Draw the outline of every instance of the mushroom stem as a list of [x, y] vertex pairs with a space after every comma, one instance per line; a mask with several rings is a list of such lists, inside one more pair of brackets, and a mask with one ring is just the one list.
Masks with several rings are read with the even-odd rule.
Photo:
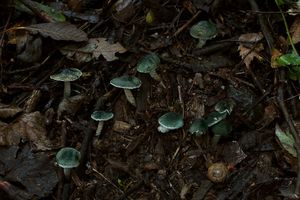
[[64, 98], [69, 98], [71, 94], [71, 86], [70, 81], [65, 81], [64, 84]]
[[129, 102], [130, 103], [134, 106], [136, 107], [136, 104], [135, 99], [131, 91], [132, 90], [126, 89], [124, 89], [124, 92], [126, 97]]
[[161, 77], [159, 75], [156, 71], [157, 70], [154, 70], [149, 73], [151, 77], [157, 81], [161, 81]]
[[214, 135], [212, 139], [212, 146], [216, 146], [220, 140], [221, 139], [221, 135]]
[[96, 132], [96, 136], [100, 136], [101, 132], [103, 128], [103, 123], [104, 125], [103, 121], [100, 121], [98, 124], [98, 126]]
[[65, 168], [63, 169], [65, 177], [68, 181], [70, 178], [71, 168]]
[[158, 129], [158, 131], [162, 133], [166, 133], [170, 131], [171, 130], [162, 126], [159, 126]]

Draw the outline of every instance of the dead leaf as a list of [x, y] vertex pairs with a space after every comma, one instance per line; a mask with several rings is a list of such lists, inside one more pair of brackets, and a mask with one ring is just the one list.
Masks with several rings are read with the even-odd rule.
[[279, 66], [277, 60], [282, 54], [279, 50], [274, 48], [272, 51], [271, 60], [271, 67], [274, 68], [278, 68]]
[[115, 53], [123, 53], [127, 51], [120, 43], [111, 44], [105, 40], [107, 39], [105, 38], [90, 38], [87, 44], [83, 47], [79, 47], [74, 45], [70, 46], [67, 46], [59, 50], [70, 59], [77, 60], [75, 61], [82, 62], [88, 62], [92, 60], [94, 57], [94, 59], [98, 59], [101, 55], [108, 61], [113, 61], [118, 59], [115, 55]]
[[95, 58], [99, 58], [100, 55], [104, 55], [102, 56], [108, 61], [112, 61], [118, 59], [115, 55], [115, 53], [122, 53], [126, 52], [126, 49], [119, 43], [111, 44], [108, 42], [107, 42], [105, 38], [91, 38], [93, 39], [89, 40], [97, 46], [93, 53], [93, 57]]
[[75, 115], [76, 113], [79, 109], [81, 105], [85, 100], [85, 96], [83, 95], [78, 95], [68, 98], [64, 98], [60, 103], [58, 107], [57, 114], [59, 119], [63, 113], [66, 113], [71, 115]]
[[88, 39], [87, 34], [83, 31], [79, 29], [74, 25], [66, 22], [56, 22], [52, 23], [44, 23], [36, 24], [26, 27], [21, 27], [24, 29], [32, 32], [33, 33], [39, 33], [43, 36], [46, 37], [50, 37], [55, 40], [75, 41], [78, 42], [87, 41]]
[[296, 44], [300, 41], [300, 17], [298, 14], [295, 18], [294, 22], [293, 23], [290, 28], [290, 31], [293, 43]]
[[250, 68], [250, 65], [253, 59], [256, 58], [260, 60], [262, 58], [259, 54], [259, 52], [263, 50], [264, 48], [262, 44], [262, 43], [255, 44], [256, 43], [260, 41], [263, 37], [262, 34], [258, 33], [246, 33], [248, 34], [243, 34], [239, 37], [239, 41], [248, 42], [252, 42], [253, 44], [249, 44], [241, 43], [240, 44], [238, 48], [240, 55], [242, 58], [247, 68]]
[[0, 118], [3, 118], [4, 119], [13, 117], [19, 113], [23, 111], [21, 108], [15, 106], [0, 104]]
[[30, 141], [36, 146], [37, 150], [50, 150], [51, 142], [46, 138], [47, 131], [45, 127], [44, 117], [39, 113], [41, 112], [32, 112], [34, 113], [24, 114], [21, 116], [14, 122], [5, 126], [0, 127], [0, 145], [2, 146], [17, 145], [19, 144], [21, 140], [28, 140]]
[[[20, 200], [39, 199], [45, 197], [50, 194], [57, 183], [58, 179], [54, 166], [49, 159], [47, 153], [33, 153], [28, 143], [21, 148], [17, 146], [3, 147], [0, 148], [0, 156], [1, 164], [0, 168], [2, 179], [6, 181], [5, 188], [1, 187], [10, 197], [10, 199]], [[3, 199], [7, 199], [2, 197], [1, 197]]]

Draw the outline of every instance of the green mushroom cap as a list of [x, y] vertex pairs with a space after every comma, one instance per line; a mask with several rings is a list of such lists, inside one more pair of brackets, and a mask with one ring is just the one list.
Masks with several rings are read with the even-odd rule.
[[112, 118], [113, 118], [114, 114], [111, 112], [99, 111], [95, 111], [91, 114], [91, 118], [96, 121], [106, 121]]
[[235, 102], [231, 99], [225, 99], [227, 100], [222, 100], [217, 103], [214, 108], [216, 109], [214, 110], [220, 113], [227, 113], [229, 116], [233, 110], [234, 106], [235, 106]]
[[192, 134], [198, 135], [202, 135], [208, 128], [208, 126], [206, 120], [202, 119], [197, 119], [195, 120], [194, 120], [190, 127], [188, 131]]
[[66, 148], [62, 148], [56, 155], [56, 159], [59, 166], [63, 168], [74, 168], [78, 166], [79, 166], [80, 162], [80, 152], [73, 148], [69, 147], [64, 147]]
[[112, 85], [115, 87], [125, 89], [131, 90], [129, 89], [135, 89], [140, 87], [142, 83], [140, 79], [136, 78], [138, 77], [123, 75], [125, 76], [118, 77], [111, 80], [110, 83]]
[[63, 69], [60, 73], [56, 74], [50, 76], [51, 79], [58, 81], [74, 81], [81, 77], [82, 73], [79, 69], [75, 68], [65, 68], [67, 69]]
[[160, 62], [160, 58], [155, 54], [154, 53], [150, 53], [142, 58], [139, 62], [137, 66], [137, 71], [141, 73], [149, 73], [155, 70], [158, 66]]
[[214, 38], [217, 34], [217, 30], [216, 26], [212, 23], [208, 21], [204, 20], [205, 21], [201, 21], [191, 27], [190, 31], [190, 35], [195, 38], [197, 39], [208, 40]]
[[216, 111], [212, 112], [208, 115], [206, 119], [206, 124], [207, 122], [208, 127], [210, 127], [216, 124], [222, 120], [226, 118], [227, 114], [226, 112], [222, 113], [220, 113]]
[[161, 116], [158, 120], [159, 125], [165, 128], [170, 130], [174, 130], [180, 128], [184, 125], [183, 120], [183, 119], [182, 115], [173, 112], [169, 112]]

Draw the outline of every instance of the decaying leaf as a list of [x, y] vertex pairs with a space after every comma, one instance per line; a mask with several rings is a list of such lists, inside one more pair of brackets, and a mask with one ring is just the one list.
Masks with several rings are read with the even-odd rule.
[[84, 102], [85, 98], [85, 96], [83, 95], [78, 95], [68, 98], [64, 98], [60, 103], [58, 107], [57, 114], [59, 119], [63, 113], [66, 113], [71, 115], [75, 115], [78, 110], [79, 109], [81, 104]]
[[271, 60], [271, 67], [274, 68], [278, 68], [279, 66], [278, 61], [277, 63], [277, 59], [283, 54], [277, 49], [275, 47], [272, 51]]
[[[240, 55], [242, 58], [247, 68], [249, 68], [252, 61], [255, 58], [260, 59], [258, 60], [262, 59], [260, 55], [259, 56], [259, 52], [263, 50], [264, 48], [262, 44], [263, 43], [257, 43], [263, 38], [262, 34], [258, 33], [246, 33], [248, 34], [243, 34], [239, 37], [239, 41], [241, 41], [241, 42], [238, 48]], [[244, 42], [250, 42], [254, 44], [247, 44]]]
[[294, 157], [297, 157], [297, 153], [295, 147], [295, 141], [293, 137], [288, 131], [284, 131], [280, 128], [278, 124], [276, 124], [275, 129], [275, 134], [278, 140], [281, 147]]
[[38, 112], [32, 112], [34, 113], [24, 114], [18, 118], [13, 122], [12, 123], [5, 126], [0, 127], [0, 146], [17, 145], [23, 140], [28, 140], [30, 141], [36, 146], [37, 150], [49, 150], [51, 146], [51, 142], [46, 138], [47, 131], [45, 127], [45, 124], [43, 116]]
[[111, 44], [105, 40], [107, 39], [105, 38], [92, 38], [88, 40], [88, 44], [87, 44], [83, 47], [79, 47], [74, 45], [63, 47], [65, 48], [60, 49], [60, 51], [70, 59], [77, 60], [75, 61], [82, 62], [88, 62], [92, 60], [93, 59], [98, 59], [101, 55], [108, 61], [113, 61], [118, 59], [115, 55], [115, 53], [123, 53], [127, 51], [120, 43]]
[[[18, 200], [40, 199], [50, 194], [57, 183], [58, 179], [54, 166], [49, 159], [47, 153], [33, 153], [29, 143], [21, 148], [19, 146], [1, 147], [0, 150], [0, 156], [1, 164], [0, 168], [2, 180], [6, 180], [5, 187], [0, 186], [2, 191], [3, 189], [11, 199]], [[1, 199], [7, 199], [2, 196]]]
[[45, 23], [35, 24], [27, 27], [23, 27], [23, 29], [30, 31], [33, 33], [39, 33], [43, 36], [46, 37], [50, 37], [55, 40], [75, 41], [78, 42], [87, 41], [88, 39], [87, 34], [83, 31], [79, 29], [74, 25], [66, 22], [56, 22], [52, 23]]
[[292, 38], [293, 43], [296, 44], [300, 41], [300, 17], [298, 14], [295, 18], [294, 22], [293, 23], [290, 28], [290, 31]]
[[4, 119], [13, 117], [19, 113], [22, 112], [22, 109], [18, 107], [9, 105], [0, 104], [0, 118]]

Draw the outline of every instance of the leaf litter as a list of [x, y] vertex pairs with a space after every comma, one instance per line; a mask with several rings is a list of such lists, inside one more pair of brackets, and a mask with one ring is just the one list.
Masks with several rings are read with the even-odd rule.
[[[66, 194], [69, 199], [216, 199], [274, 199], [292, 196], [298, 171], [295, 150], [296, 142], [286, 124], [281, 122], [286, 120], [280, 99], [286, 104], [286, 109], [298, 129], [297, 122], [299, 103], [298, 99], [299, 89], [297, 82], [277, 75], [283, 71], [299, 78], [298, 55], [292, 52], [280, 19], [273, 16], [275, 2], [259, 3], [258, 7], [267, 12], [259, 15], [251, 14], [248, 5], [227, 1], [186, 1], [182, 2], [166, 1], [119, 1], [87, 2], [74, 0], [64, 1], [49, 1], [37, 4], [30, 0], [20, 0], [28, 9], [10, 19], [6, 0], [0, 2], [3, 36], [1, 40], [0, 127], [0, 155], [2, 162], [0, 188], [9, 199], [59, 199]], [[55, 165], [55, 153], [59, 151], [58, 147], [71, 147], [81, 151], [83, 161], [77, 170], [72, 169], [71, 178], [57, 180], [63, 170]], [[136, 109], [127, 103], [123, 91], [112, 87], [109, 83], [112, 79], [124, 75], [137, 77], [142, 80], [141, 88], [132, 92], [137, 102]], [[71, 83], [71, 97], [62, 97], [63, 86], [49, 79], [55, 72], [69, 68], [78, 68], [84, 72], [82, 78]], [[185, 124], [181, 129], [162, 134], [157, 132], [158, 118], [169, 111], [182, 114]], [[147, 54], [156, 54], [162, 62], [157, 70], [163, 84], [153, 81], [148, 74], [141, 74], [137, 69], [139, 61]], [[189, 30], [199, 21], [210, 21], [217, 30], [201, 48], [197, 45], [197, 41], [189, 35]], [[101, 137], [94, 137], [97, 126], [90, 118], [91, 113], [99, 110], [113, 112], [116, 118], [104, 124]], [[226, 172], [221, 183], [212, 183], [207, 174], [209, 167], [221, 162]], [[267, 50], [270, 39], [263, 30], [260, 34], [261, 16], [268, 17], [268, 27], [273, 27], [270, 33], [274, 39], [274, 48]], [[288, 21], [293, 41], [298, 41], [297, 17], [290, 16]], [[204, 126], [202, 134], [194, 135], [188, 132], [197, 118]], [[232, 98], [235, 107], [229, 108], [223, 103]], [[283, 98], [279, 98], [281, 86], [284, 90]], [[232, 9], [242, 11], [231, 13]], [[67, 21], [58, 24], [57, 20]], [[39, 13], [42, 8], [48, 9]], [[192, 128], [199, 129], [198, 125]]]

